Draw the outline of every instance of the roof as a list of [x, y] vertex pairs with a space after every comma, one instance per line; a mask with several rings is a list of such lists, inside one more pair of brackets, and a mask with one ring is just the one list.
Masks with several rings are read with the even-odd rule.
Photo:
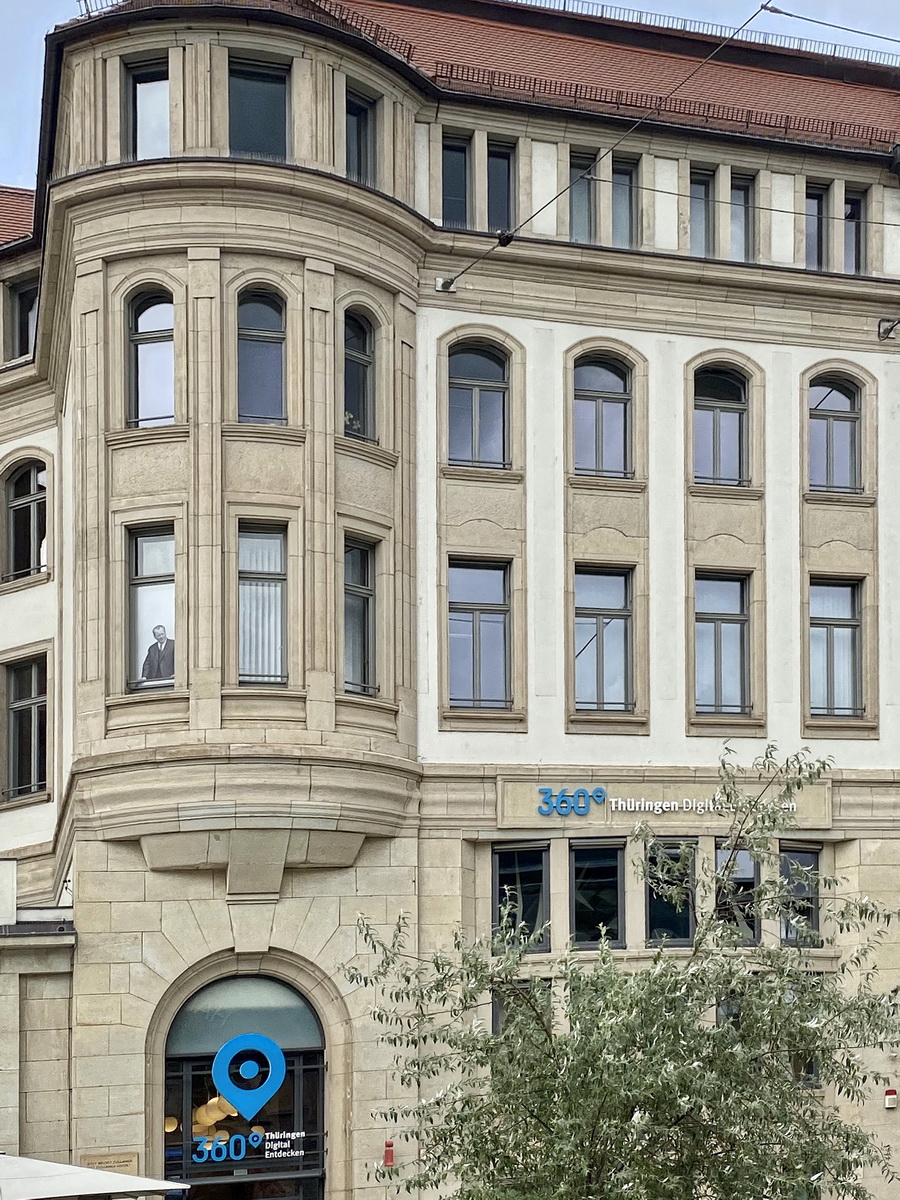
[[[445, 92], [635, 117], [658, 107], [660, 120], [681, 125], [850, 148], [887, 149], [900, 140], [900, 68], [841, 57], [837, 46], [831, 56], [803, 48], [733, 42], [670, 99], [665, 99], [724, 38], [718, 27], [659, 28], [656, 21], [629, 10], [601, 8], [595, 15], [586, 4], [559, 12], [552, 0], [511, 3], [506, 0], [440, 0], [120, 0], [91, 0], [95, 10], [110, 15], [188, 6], [196, 18], [205, 8], [238, 8], [264, 17], [280, 13], [350, 30], [410, 63]], [[83, 17], [69, 23], [69, 27], [91, 20]]]
[[172, 1181], [162, 1181], [130, 1175], [49, 1162], [37, 1159], [0, 1154], [0, 1192], [4, 1200], [56, 1200], [63, 1197], [112, 1196], [139, 1196], [186, 1189], [187, 1185]]
[[34, 200], [34, 191], [29, 189], [0, 186], [0, 245], [28, 235], [32, 232]]

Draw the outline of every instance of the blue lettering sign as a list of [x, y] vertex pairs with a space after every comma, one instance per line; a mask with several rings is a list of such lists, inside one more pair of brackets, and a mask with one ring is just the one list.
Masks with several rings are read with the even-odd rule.
[[560, 816], [567, 816], [571, 814], [586, 816], [590, 810], [592, 802], [600, 806], [607, 800], [606, 788], [597, 786], [590, 790], [581, 786], [571, 791], [564, 788], [555, 793], [552, 788], [542, 787], [538, 789], [540, 800], [536, 811], [543, 816], [549, 816], [555, 813]]

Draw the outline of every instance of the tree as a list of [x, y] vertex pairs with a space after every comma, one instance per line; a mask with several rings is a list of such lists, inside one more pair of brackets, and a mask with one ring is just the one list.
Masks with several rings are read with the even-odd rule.
[[[745, 770], [725, 751], [715, 798], [725, 835], [714, 864], [695, 862], [687, 842], [673, 857], [646, 826], [637, 827], [630, 845], [654, 892], [678, 908], [694, 906], [695, 938], [685, 950], [657, 946], [637, 965], [612, 952], [604, 935], [595, 957], [569, 951], [535, 973], [526, 956], [543, 934], [516, 922], [516, 896], [509, 896], [494, 936], [472, 942], [457, 929], [451, 948], [420, 957], [407, 950], [408, 921], [403, 915], [385, 938], [363, 917], [359, 926], [375, 965], [346, 967], [349, 979], [374, 991], [373, 1016], [396, 1051], [395, 1071], [409, 1098], [380, 1112], [388, 1135], [406, 1144], [396, 1168], [378, 1166], [374, 1173], [408, 1191], [438, 1188], [456, 1200], [805, 1200], [821, 1196], [862, 1200], [870, 1194], [862, 1175], [894, 1177], [887, 1148], [854, 1120], [854, 1109], [870, 1088], [888, 1081], [866, 1065], [866, 1050], [900, 1044], [900, 1008], [896, 991], [882, 991], [872, 955], [894, 915], [863, 897], [848, 895], [840, 880], [796, 865], [786, 878], [780, 872], [776, 837], [791, 828], [794, 797], [825, 774], [829, 764], [802, 752], [779, 764], [772, 746]], [[759, 883], [749, 890], [735, 868], [748, 854], [759, 867]]]

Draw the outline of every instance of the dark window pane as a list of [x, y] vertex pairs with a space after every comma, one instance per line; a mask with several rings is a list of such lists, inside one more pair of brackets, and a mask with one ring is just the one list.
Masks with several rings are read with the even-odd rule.
[[745, 402], [745, 383], [740, 377], [728, 371], [720, 369], [698, 370], [695, 375], [695, 399], [713, 400], [742, 406]]
[[29, 662], [15, 664], [8, 669], [9, 699], [14, 702], [30, 698], [36, 695], [33, 663]]
[[13, 754], [11, 787], [14, 793], [20, 793], [30, 791], [33, 783], [32, 760], [32, 743], [34, 715], [31, 707], [27, 707], [12, 713], [12, 728]]
[[690, 184], [690, 248], [692, 256], [709, 257], [712, 251], [710, 199], [711, 181], [705, 178], [694, 178]]
[[[664, 939], [686, 942], [691, 940], [693, 931], [690, 904], [686, 901], [679, 911], [672, 902], [657, 893], [652, 887], [648, 887], [647, 905], [648, 909], [648, 937], [655, 942]], [[671, 858], [677, 860], [680, 856], [680, 850], [674, 848], [667, 852]]]
[[286, 157], [286, 73], [274, 71], [270, 72], [232, 67], [229, 79], [229, 120], [230, 148], [233, 155], [275, 159], [283, 161]]
[[240, 298], [238, 310], [238, 329], [277, 332], [284, 331], [284, 306], [280, 297], [264, 293], [253, 293]]
[[370, 331], [366, 324], [359, 318], [352, 314], [346, 314], [345, 319], [345, 349], [364, 355], [370, 353]]
[[612, 245], [621, 248], [631, 248], [634, 244], [634, 217], [635, 207], [634, 192], [635, 170], [633, 166], [614, 166], [612, 180]]
[[599, 927], [603, 926], [610, 942], [621, 941], [619, 902], [620, 851], [615, 847], [599, 847], [572, 847], [572, 860], [573, 937], [576, 944], [595, 943], [599, 940]]
[[594, 471], [598, 470], [597, 449], [597, 426], [598, 402], [594, 400], [584, 400], [576, 398], [574, 409], [574, 463], [576, 471]]
[[594, 161], [592, 157], [574, 156], [570, 160], [570, 182], [569, 199], [570, 221], [570, 240], [579, 243], [591, 243], [594, 239], [594, 221], [593, 217], [594, 183], [589, 177], [583, 177], [584, 172], [593, 170]]
[[238, 417], [240, 421], [257, 422], [261, 421], [282, 422], [284, 418], [283, 363], [283, 343], [279, 341], [262, 341], [241, 337], [238, 341]]
[[450, 387], [449, 424], [449, 457], [451, 462], [471, 462], [474, 458], [474, 393], [472, 388]]
[[29, 574], [35, 566], [35, 548], [32, 539], [32, 509], [30, 504], [11, 510], [11, 560], [8, 568], [12, 575], [19, 576]]
[[361, 97], [348, 93], [346, 103], [346, 171], [350, 178], [362, 183], [371, 184], [370, 146], [373, 106], [370, 102]]
[[367, 365], [357, 360], [347, 357], [345, 361], [344, 372], [344, 422], [345, 432], [368, 437], [368, 405], [367, 401], [368, 371]]
[[135, 158], [139, 159], [168, 157], [169, 153], [169, 83], [165, 73], [135, 74], [133, 78], [133, 104], [134, 108], [133, 143], [132, 151]]
[[753, 184], [749, 181], [733, 181], [731, 191], [731, 256], [734, 261], [748, 261], [752, 258], [753, 238], [752, 220], [753, 216]]
[[546, 851], [542, 849], [498, 850], [495, 855], [498, 908], [507, 903], [511, 905], [513, 921], [531, 934], [546, 921], [546, 901], [544, 885], [544, 871]]
[[627, 368], [610, 362], [582, 361], [575, 366], [575, 391], [587, 391], [607, 393], [624, 393], [628, 391], [629, 377]]
[[465, 228], [468, 224], [468, 165], [469, 149], [467, 143], [451, 143], [445, 142], [443, 146], [443, 177], [442, 216], [443, 224], [450, 227]]
[[504, 355], [487, 349], [473, 348], [469, 347], [453, 350], [449, 357], [449, 375], [452, 380], [470, 380], [482, 382], [505, 382], [507, 377], [507, 360]]
[[506, 230], [511, 227], [512, 175], [512, 166], [513, 150], [508, 147], [488, 145], [488, 226], [491, 231]]
[[16, 317], [16, 356], [23, 356], [31, 354], [34, 348], [38, 303], [38, 288], [35, 284], [18, 288], [15, 293]]
[[862, 197], [848, 195], [845, 200], [844, 215], [844, 270], [848, 273], [860, 273], [864, 270], [863, 253], [864, 201]]
[[345, 621], [345, 680], [348, 685], [368, 686], [369, 681], [369, 600], [367, 596], [345, 591], [344, 603]]
[[479, 390], [479, 414], [477, 460], [481, 463], [503, 464], [505, 460], [505, 392]]
[[344, 561], [344, 569], [345, 583], [367, 588], [370, 582], [369, 577], [370, 551], [360, 546], [349, 546], [345, 548]]
[[807, 193], [806, 200], [806, 269], [819, 270], [824, 268], [824, 230], [825, 198], [824, 194], [817, 192]]

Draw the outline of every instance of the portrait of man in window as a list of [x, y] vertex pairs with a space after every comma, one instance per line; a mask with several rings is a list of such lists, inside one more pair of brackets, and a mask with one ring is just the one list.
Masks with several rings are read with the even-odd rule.
[[172, 525], [136, 530], [131, 533], [129, 596], [130, 620], [129, 687], [140, 690], [173, 687], [175, 670], [175, 546]]
[[154, 642], [148, 647], [141, 673], [140, 684], [155, 683], [174, 679], [175, 647], [174, 640], [168, 637], [166, 627], [162, 625], [155, 625], [152, 631]]

